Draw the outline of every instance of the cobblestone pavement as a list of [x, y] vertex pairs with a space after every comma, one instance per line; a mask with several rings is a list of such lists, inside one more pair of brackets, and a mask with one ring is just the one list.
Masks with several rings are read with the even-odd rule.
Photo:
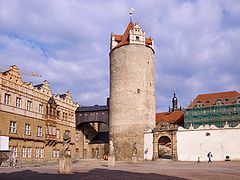
[[72, 169], [72, 174], [66, 175], [62, 175], [58, 174], [58, 166], [57, 164], [41, 166], [36, 167], [32, 166], [18, 168], [0, 167], [0, 180], [21, 180], [25, 179], [32, 180], [40, 180], [55, 179], [59, 180], [66, 179], [70, 180], [75, 179], [82, 180], [93, 179], [102, 180], [111, 179], [116, 180], [120, 179], [135, 180], [144, 180], [167, 179], [205, 179], [209, 180], [213, 179], [222, 180], [235, 180], [240, 179], [240, 162], [213, 162], [211, 165], [206, 162], [197, 163], [195, 162], [185, 162], [161, 161], [148, 162], [150, 161], [140, 162], [134, 164], [127, 162], [116, 162], [116, 166], [112, 167], [107, 167], [107, 161], [93, 160], [81, 160], [80, 162], [73, 164]]

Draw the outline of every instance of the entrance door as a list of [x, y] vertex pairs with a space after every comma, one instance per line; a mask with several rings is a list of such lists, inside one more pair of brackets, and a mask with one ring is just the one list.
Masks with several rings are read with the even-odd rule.
[[171, 159], [172, 157], [172, 146], [171, 139], [169, 137], [165, 136], [161, 136], [158, 141], [158, 154], [159, 158]]

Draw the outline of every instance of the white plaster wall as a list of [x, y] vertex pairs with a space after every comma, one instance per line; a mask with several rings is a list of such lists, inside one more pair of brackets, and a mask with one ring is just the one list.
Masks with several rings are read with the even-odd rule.
[[[240, 160], [240, 126], [235, 128], [217, 128], [214, 126], [210, 126], [214, 128], [203, 128], [188, 130], [181, 128], [177, 131], [177, 145], [178, 161], [197, 161], [199, 156], [201, 161], [207, 161], [207, 153], [210, 151], [213, 155], [213, 161], [223, 161], [227, 155], [230, 156], [231, 160]], [[206, 136], [206, 133], [210, 133], [210, 136]]]
[[144, 160], [152, 160], [153, 158], [153, 133], [145, 133], [144, 136]]
[[9, 137], [5, 136], [0, 136], [0, 150], [9, 150]]

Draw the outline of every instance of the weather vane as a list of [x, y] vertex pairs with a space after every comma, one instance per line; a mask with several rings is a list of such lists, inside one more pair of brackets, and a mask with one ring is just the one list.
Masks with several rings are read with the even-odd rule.
[[130, 8], [129, 12], [130, 16], [130, 20], [132, 23], [132, 15], [135, 10], [134, 8]]

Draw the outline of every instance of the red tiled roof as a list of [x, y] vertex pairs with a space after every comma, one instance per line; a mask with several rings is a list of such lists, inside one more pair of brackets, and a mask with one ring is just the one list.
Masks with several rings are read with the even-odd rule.
[[152, 39], [150, 38], [145, 38], [145, 41], [146, 45], [152, 45]]
[[121, 40], [122, 42], [122, 36], [120, 35], [113, 35], [115, 36], [115, 40], [120, 42]]
[[184, 115], [183, 111], [175, 111], [171, 112], [166, 112], [156, 113], [156, 124], [157, 124], [162, 121], [170, 123], [180, 124], [183, 123], [184, 119]]
[[129, 44], [129, 34], [130, 30], [133, 30], [134, 26], [133, 22], [129, 22], [129, 23], [123, 35], [122, 36], [120, 35], [115, 35], [115, 40], [116, 38], [120, 40], [120, 36], [121, 38], [121, 42], [117, 44], [115, 48], [128, 44]]
[[201, 94], [197, 96], [194, 100], [189, 106], [188, 108], [190, 109], [197, 106], [197, 103], [200, 102], [202, 103], [204, 107], [207, 107], [215, 105], [217, 100], [222, 100], [220, 101], [224, 104], [222, 105], [231, 105], [235, 103], [237, 98], [239, 98], [240, 97], [240, 93], [239, 93], [236, 91], [226, 91], [228, 92], [223, 92], [207, 94]]
[[[125, 45], [129, 44], [129, 36], [130, 30], [133, 30], [134, 29], [134, 25], [133, 22], [129, 22], [129, 23], [123, 35], [118, 35], [114, 34], [113, 36], [115, 36], [115, 40], [118, 41], [120, 42], [113, 48], [115, 48]], [[152, 39], [150, 38], [145, 38], [145, 42], [147, 46], [152, 45]]]

